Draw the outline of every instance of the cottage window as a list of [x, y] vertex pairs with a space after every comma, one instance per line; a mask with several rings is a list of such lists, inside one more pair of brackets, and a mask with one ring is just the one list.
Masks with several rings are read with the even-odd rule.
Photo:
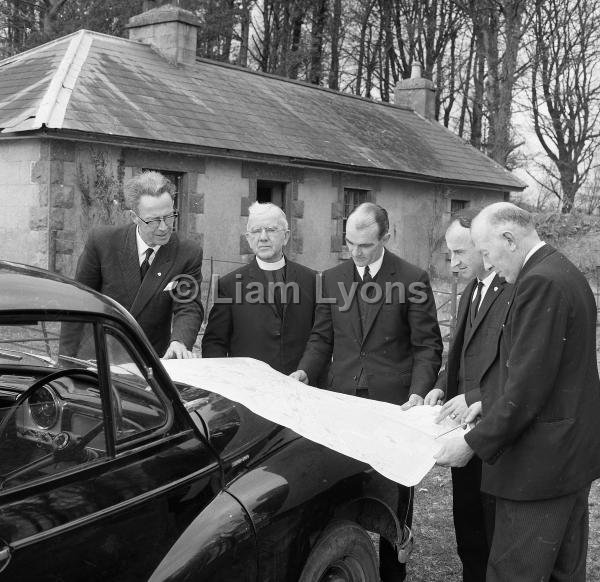
[[470, 202], [469, 200], [454, 199], [450, 199], [450, 209], [451, 215], [455, 214], [455, 213], [459, 212], [469, 206]]
[[[182, 190], [183, 185], [184, 173], [163, 170], [156, 168], [143, 168], [143, 171], [155, 171], [159, 172], [173, 183], [175, 187], [174, 209], [179, 211], [180, 197]], [[173, 226], [173, 230], [177, 232], [179, 225], [179, 217], [175, 222]]]
[[344, 198], [342, 219], [343, 229], [342, 227], [343, 235], [343, 240], [345, 245], [346, 227], [347, 219], [354, 209], [363, 203], [369, 201], [369, 190], [350, 188], [344, 188]]
[[286, 198], [286, 189], [287, 183], [267, 180], [257, 180], [257, 191], [256, 200], [261, 203], [272, 203], [279, 207], [285, 212], [287, 211], [285, 202]]

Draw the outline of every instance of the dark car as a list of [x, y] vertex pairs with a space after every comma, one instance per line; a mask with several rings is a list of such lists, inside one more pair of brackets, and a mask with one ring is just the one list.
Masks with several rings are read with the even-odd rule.
[[39, 269], [0, 261], [0, 580], [30, 581], [155, 580], [259, 581], [378, 580], [376, 554], [368, 529], [399, 545], [404, 529], [393, 514], [398, 488], [366, 465], [325, 448], [250, 412], [244, 407], [212, 392], [185, 385], [174, 385], [134, 319], [116, 303], [76, 283]]

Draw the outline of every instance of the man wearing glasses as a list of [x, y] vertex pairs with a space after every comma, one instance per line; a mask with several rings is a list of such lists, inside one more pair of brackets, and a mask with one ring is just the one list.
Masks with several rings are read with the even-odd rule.
[[316, 293], [315, 272], [285, 257], [283, 250], [290, 237], [287, 220], [284, 212], [274, 204], [257, 202], [250, 206], [246, 237], [255, 257], [252, 262], [226, 275], [219, 280], [215, 300], [202, 342], [202, 357], [252, 357], [265, 362], [278, 371], [288, 374], [296, 369], [313, 324]]
[[[203, 319], [203, 309], [200, 299], [202, 248], [193, 241], [179, 239], [173, 230], [177, 214], [173, 205], [175, 189], [172, 183], [159, 172], [146, 171], [127, 181], [124, 187], [125, 202], [130, 211], [133, 224], [118, 226], [102, 226], [92, 230], [77, 264], [76, 280], [116, 300], [132, 314], [141, 326], [157, 353], [164, 358], [189, 358]], [[72, 345], [70, 350], [74, 355], [79, 350]]]

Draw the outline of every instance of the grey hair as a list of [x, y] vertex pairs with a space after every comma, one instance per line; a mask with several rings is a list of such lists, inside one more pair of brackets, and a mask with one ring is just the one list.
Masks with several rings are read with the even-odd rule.
[[248, 212], [249, 212], [248, 222], [253, 218], [257, 218], [262, 215], [269, 214], [276, 214], [278, 223], [287, 230], [289, 229], [287, 218], [283, 210], [278, 206], [272, 203], [261, 203], [257, 201], [250, 205]]
[[158, 197], [167, 192], [174, 200], [176, 189], [172, 182], [162, 174], [156, 171], [145, 171], [126, 181], [124, 185], [124, 196], [126, 208], [136, 211], [138, 208], [140, 198], [145, 195], [149, 196]]
[[533, 217], [531, 213], [509, 202], [495, 203], [483, 209], [490, 226], [496, 226], [508, 223], [514, 224], [528, 231], [535, 230], [535, 225]]

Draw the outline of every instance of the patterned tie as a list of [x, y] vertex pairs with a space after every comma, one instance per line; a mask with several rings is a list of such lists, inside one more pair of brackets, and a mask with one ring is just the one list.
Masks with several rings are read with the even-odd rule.
[[155, 249], [149, 248], [145, 251], [146, 257], [142, 263], [141, 262], [140, 271], [141, 279], [143, 280], [150, 267], [150, 262], [149, 260], [151, 256]]
[[470, 308], [470, 324], [473, 325], [475, 321], [481, 300], [483, 284], [483, 281], [478, 281], [477, 289], [474, 300], [472, 302]]

